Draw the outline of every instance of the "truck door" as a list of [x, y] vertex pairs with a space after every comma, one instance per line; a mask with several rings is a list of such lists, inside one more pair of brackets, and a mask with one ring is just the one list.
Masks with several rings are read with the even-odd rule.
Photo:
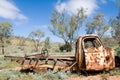
[[86, 70], [102, 70], [106, 68], [107, 60], [106, 62], [107, 58], [107, 53], [102, 44], [100, 40], [98, 39], [100, 38], [92, 37], [88, 37], [83, 39], [83, 43], [82, 43], [85, 56], [85, 60]]

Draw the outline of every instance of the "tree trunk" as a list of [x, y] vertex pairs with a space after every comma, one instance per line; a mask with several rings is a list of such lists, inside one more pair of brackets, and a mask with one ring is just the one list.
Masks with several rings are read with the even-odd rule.
[[35, 51], [38, 52], [39, 50], [39, 41], [36, 41], [35, 39], [34, 43]]
[[3, 56], [5, 52], [4, 49], [4, 45], [2, 45], [2, 52]]
[[4, 55], [5, 54], [4, 45], [4, 40], [2, 40], [2, 54]]

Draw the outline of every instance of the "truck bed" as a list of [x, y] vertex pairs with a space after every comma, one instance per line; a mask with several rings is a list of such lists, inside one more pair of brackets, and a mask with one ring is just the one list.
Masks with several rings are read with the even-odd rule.
[[5, 59], [8, 59], [12, 61], [15, 61], [24, 66], [24, 68], [32, 68], [30, 67], [34, 68], [32, 67], [37, 68], [47, 68], [60, 69], [63, 68], [61, 69], [66, 68], [68, 69], [69, 67], [69, 70], [71, 66], [75, 64], [76, 60], [75, 61], [75, 56], [73, 55], [59, 55], [55, 54], [54, 56], [54, 54], [48, 55], [47, 56], [42, 54], [37, 54], [33, 55], [28, 55], [23, 57], [13, 56], [5, 56]]

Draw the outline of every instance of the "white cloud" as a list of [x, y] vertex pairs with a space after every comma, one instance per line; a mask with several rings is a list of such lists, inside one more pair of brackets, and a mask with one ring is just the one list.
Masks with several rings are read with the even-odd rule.
[[57, 3], [55, 7], [58, 11], [59, 12], [63, 12], [65, 10], [71, 13], [76, 14], [78, 9], [83, 8], [85, 9], [83, 10], [85, 10], [87, 15], [90, 15], [95, 12], [95, 10], [99, 9], [98, 8], [97, 1], [95, 0], [69, 0], [65, 2], [63, 2], [61, 3], [60, 1]]
[[9, 1], [7, 0], [0, 0], [0, 17], [7, 19], [17, 20], [15, 19], [20, 20], [26, 20], [27, 18], [27, 17], [23, 15], [17, 7]]

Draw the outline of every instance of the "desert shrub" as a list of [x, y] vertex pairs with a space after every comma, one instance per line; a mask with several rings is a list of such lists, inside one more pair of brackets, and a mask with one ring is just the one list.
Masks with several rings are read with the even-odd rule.
[[[17, 79], [19, 80], [35, 80], [33, 77], [33, 75], [22, 75], [22, 76]], [[38, 79], [41, 80], [43, 79]]]
[[110, 71], [109, 74], [112, 75], [120, 75], [120, 68], [116, 68], [116, 69]]
[[63, 71], [62, 71], [55, 73], [53, 71], [49, 71], [45, 73], [41, 72], [39, 72], [39, 73], [34, 75], [33, 80], [66, 80], [67, 76], [65, 72]]
[[116, 69], [108, 71], [103, 71], [101, 75], [102, 80], [108, 80], [108, 76], [120, 75], [120, 68], [116, 68]]
[[4, 61], [4, 55], [0, 55], [0, 63], [3, 59]]
[[[0, 71], [0, 80], [33, 80], [34, 76], [29, 74], [30, 75], [23, 74], [18, 71], [17, 71], [10, 69], [4, 69]], [[41, 80], [41, 79], [40, 78], [40, 80]]]
[[45, 80], [57, 80], [55, 76], [55, 75], [50, 72], [48, 72], [44, 74], [43, 77]]
[[58, 49], [53, 50], [56, 52], [60, 52], [60, 50]]
[[56, 74], [57, 75], [59, 80], [65, 80], [67, 77], [66, 73], [64, 72], [66, 71], [61, 71]]
[[117, 54], [117, 56], [119, 56], [120, 58], [120, 46], [118, 47], [116, 47], [115, 50]]
[[19, 71], [15, 71], [10, 69], [4, 69], [0, 71], [0, 80], [15, 80], [19, 77], [20, 73]]
[[70, 44], [67, 44], [60, 46], [60, 48], [59, 48], [62, 53], [65, 49], [66, 52], [71, 52], [72, 50], [72, 46]]
[[12, 62], [9, 60], [3, 60], [5, 61], [0, 61], [0, 68], [12, 68], [16, 66], [18, 66], [20, 65], [16, 62]]
[[16, 62], [12, 62], [9, 60], [3, 60], [5, 59], [3, 55], [0, 55], [0, 69], [11, 68], [18, 66], [21, 66]]
[[33, 78], [33, 80], [44, 80], [42, 76], [38, 74], [35, 74]]
[[18, 50], [19, 49], [22, 51], [24, 51], [24, 46], [18, 46]]
[[33, 80], [57, 80], [57, 79], [54, 74], [50, 71], [49, 71], [45, 73], [41, 72], [37, 73], [38, 74], [33, 75]]

